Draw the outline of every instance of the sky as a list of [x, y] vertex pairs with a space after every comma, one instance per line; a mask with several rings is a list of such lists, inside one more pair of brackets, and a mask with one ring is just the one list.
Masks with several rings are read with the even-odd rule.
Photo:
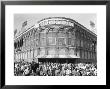
[[[22, 25], [23, 22], [27, 21], [27, 28], [30, 27], [38, 22], [39, 20], [50, 17], [65, 17], [70, 18], [76, 21], [81, 24], [85, 27], [97, 34], [97, 20], [96, 22], [97, 18], [97, 17], [95, 13], [91, 14], [78, 14], [80, 13], [76, 14], [67, 14], [63, 13], [65, 14], [15, 14], [14, 17], [14, 31], [16, 28], [18, 33], [21, 29]], [[95, 23], [95, 27], [93, 29], [90, 25], [90, 21], [94, 22]]]

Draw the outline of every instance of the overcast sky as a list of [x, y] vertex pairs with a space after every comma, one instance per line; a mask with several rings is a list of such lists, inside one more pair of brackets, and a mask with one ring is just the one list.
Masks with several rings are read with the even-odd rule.
[[[27, 27], [29, 27], [37, 23], [37, 21], [38, 21], [44, 18], [53, 17], [65, 17], [70, 18], [78, 22], [90, 30], [96, 32], [94, 33], [98, 33], [96, 31], [97, 27], [96, 29], [97, 25], [96, 18], [96, 14], [15, 14], [14, 17], [14, 29], [17, 29], [19, 32], [21, 30], [22, 24], [24, 21], [29, 21], [27, 23]], [[90, 21], [94, 22], [95, 24], [95, 28], [93, 29], [90, 25]]]

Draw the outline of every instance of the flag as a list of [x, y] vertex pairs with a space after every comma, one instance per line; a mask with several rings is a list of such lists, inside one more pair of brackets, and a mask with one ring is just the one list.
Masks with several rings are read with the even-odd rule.
[[14, 37], [16, 35], [17, 31], [17, 29], [15, 29], [14, 32]]
[[23, 21], [22, 27], [25, 27], [27, 25], [27, 21], [25, 21], [24, 23]]
[[92, 21], [90, 21], [90, 25], [93, 29], [95, 27], [95, 23]]

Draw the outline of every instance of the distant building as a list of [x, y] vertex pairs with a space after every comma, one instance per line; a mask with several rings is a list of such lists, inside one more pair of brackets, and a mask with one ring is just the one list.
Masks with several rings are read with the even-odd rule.
[[14, 42], [14, 61], [22, 61], [22, 60], [30, 62], [34, 59], [36, 60], [34, 61], [38, 61], [38, 58], [72, 58], [74, 61], [74, 59], [90, 61], [96, 61], [97, 59], [97, 53], [96, 49], [97, 43], [97, 35], [83, 26], [77, 22], [69, 18], [61, 17], [51, 17], [43, 19], [39, 21], [38, 22], [36, 26], [36, 23], [31, 27], [27, 29], [23, 32], [15, 37]]

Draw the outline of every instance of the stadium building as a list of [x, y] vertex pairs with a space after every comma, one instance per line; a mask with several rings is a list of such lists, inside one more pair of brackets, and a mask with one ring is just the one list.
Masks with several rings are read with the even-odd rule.
[[[88, 29], [72, 19], [63, 17], [48, 17], [50, 18], [46, 18], [39, 21], [32, 26], [28, 28], [24, 28], [26, 27], [22, 28], [26, 30], [21, 30], [21, 32], [19, 34], [15, 35], [14, 40], [14, 61], [18, 61], [17, 62], [24, 60], [23, 61], [31, 62], [33, 59], [37, 62], [40, 61], [44, 61], [48, 59], [51, 61], [56, 61], [55, 58], [58, 61], [66, 59], [67, 63], [70, 59], [71, 61], [82, 62], [96, 62], [97, 60], [97, 49], [96, 51], [97, 43], [97, 35]], [[22, 25], [26, 25], [26, 21], [25, 23]]]

